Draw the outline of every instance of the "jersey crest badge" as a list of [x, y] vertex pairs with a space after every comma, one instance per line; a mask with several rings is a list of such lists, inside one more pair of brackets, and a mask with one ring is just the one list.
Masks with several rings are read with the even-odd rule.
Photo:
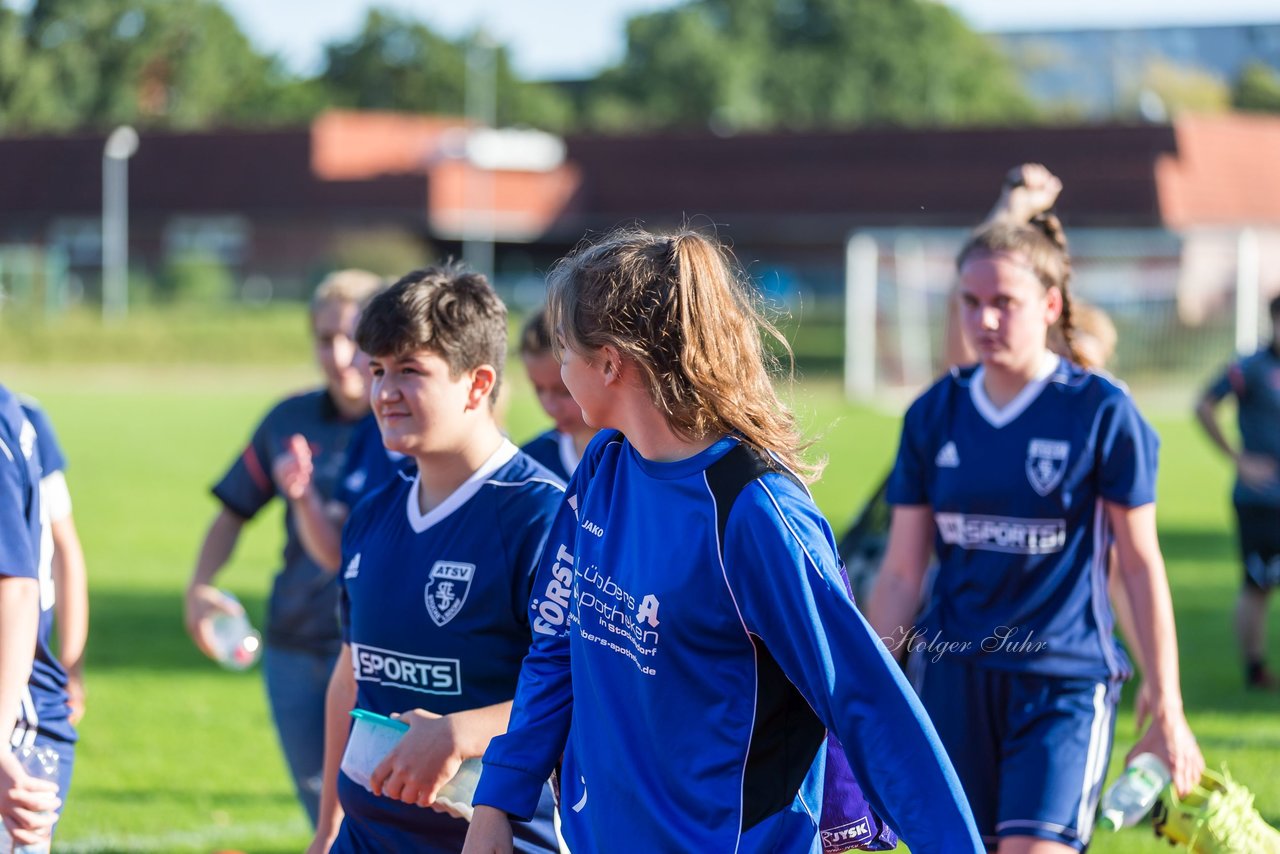
[[1070, 445], [1068, 442], [1042, 439], [1033, 439], [1029, 442], [1026, 463], [1026, 472], [1031, 486], [1040, 496], [1046, 496], [1059, 486], [1065, 474]]
[[427, 613], [436, 625], [442, 627], [457, 615], [465, 602], [475, 571], [475, 565], [471, 564], [445, 561], [437, 561], [431, 568], [424, 592], [424, 599]]

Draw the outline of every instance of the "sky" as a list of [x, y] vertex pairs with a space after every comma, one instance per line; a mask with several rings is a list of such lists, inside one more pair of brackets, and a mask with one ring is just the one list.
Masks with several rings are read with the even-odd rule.
[[[587, 77], [621, 58], [625, 47], [624, 21], [632, 15], [674, 5], [673, 0], [358, 0], [223, 0], [258, 48], [279, 54], [296, 72], [311, 73], [319, 70], [325, 41], [347, 38], [358, 30], [368, 8], [377, 4], [419, 18], [447, 37], [457, 37], [482, 26], [497, 40], [508, 45], [517, 71], [530, 79]], [[1233, 23], [1280, 23], [1280, 0], [1089, 0], [1018, 2], [1011, 0], [946, 0], [979, 30], [1018, 30]]]

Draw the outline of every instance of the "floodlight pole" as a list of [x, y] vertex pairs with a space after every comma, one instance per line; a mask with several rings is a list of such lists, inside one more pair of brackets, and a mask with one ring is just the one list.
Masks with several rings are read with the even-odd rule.
[[128, 161], [136, 152], [139, 142], [138, 135], [132, 127], [125, 125], [116, 128], [109, 136], [103, 150], [102, 167], [103, 190], [102, 195], [102, 258], [103, 262], [102, 299], [104, 322], [121, 322], [127, 314], [128, 306]]

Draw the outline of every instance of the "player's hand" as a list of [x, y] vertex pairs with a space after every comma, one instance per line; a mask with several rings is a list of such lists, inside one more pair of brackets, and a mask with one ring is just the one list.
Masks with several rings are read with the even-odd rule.
[[1277, 484], [1278, 473], [1276, 461], [1268, 456], [1243, 451], [1238, 454], [1236, 459], [1238, 476], [1243, 483], [1255, 489], [1264, 490]]
[[314, 473], [314, 466], [310, 447], [305, 437], [300, 434], [293, 434], [287, 442], [285, 451], [273, 460], [273, 477], [282, 494], [289, 500], [297, 500], [302, 498], [311, 486]]
[[69, 721], [73, 726], [78, 724], [84, 715], [86, 706], [85, 700], [86, 696], [83, 677], [83, 669], [79, 666], [67, 669], [67, 681], [66, 690], [68, 697]]
[[1061, 180], [1040, 163], [1027, 163], [1013, 168], [1006, 176], [999, 205], [1003, 210], [1003, 219], [1019, 223], [1029, 222], [1032, 218], [1051, 209], [1063, 188]]
[[489, 806], [477, 805], [462, 850], [462, 854], [513, 854], [513, 837], [510, 820], [506, 813]]
[[1171, 772], [1172, 783], [1179, 796], [1186, 796], [1198, 782], [1205, 767], [1203, 756], [1182, 712], [1163, 712], [1158, 710], [1154, 713], [1151, 725], [1126, 756], [1126, 765], [1143, 752], [1150, 753], [1160, 759]]
[[370, 778], [370, 786], [374, 794], [429, 808], [434, 802], [438, 792], [457, 772], [464, 758], [458, 748], [452, 720], [449, 716], [440, 716], [421, 709], [414, 709], [399, 716], [400, 720], [409, 724], [409, 729], [374, 771]]
[[58, 787], [54, 782], [31, 777], [22, 768], [16, 756], [6, 750], [0, 758], [0, 818], [16, 843], [33, 844], [47, 838], [57, 820], [56, 811], [61, 803], [57, 795]]
[[199, 649], [209, 658], [217, 660], [212, 621], [217, 614], [228, 614], [234, 616], [243, 614], [243, 607], [236, 601], [209, 584], [194, 584], [188, 587], [185, 597], [185, 624], [187, 632]]

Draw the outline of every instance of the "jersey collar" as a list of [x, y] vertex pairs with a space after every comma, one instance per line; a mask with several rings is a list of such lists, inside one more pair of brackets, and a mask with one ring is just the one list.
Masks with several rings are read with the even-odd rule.
[[1002, 408], [997, 408], [987, 395], [984, 386], [985, 367], [981, 365], [975, 370], [970, 382], [970, 392], [972, 403], [982, 417], [992, 426], [998, 429], [1005, 426], [1017, 418], [1035, 401], [1046, 386], [1061, 363], [1061, 357], [1051, 352], [1046, 352], [1035, 375], [1011, 401]]
[[498, 449], [465, 481], [442, 502], [425, 513], [421, 513], [418, 496], [421, 485], [421, 471], [415, 474], [407, 496], [406, 509], [408, 522], [415, 533], [422, 533], [450, 515], [469, 500], [492, 474], [512, 459], [519, 450], [510, 440], [504, 438]]

